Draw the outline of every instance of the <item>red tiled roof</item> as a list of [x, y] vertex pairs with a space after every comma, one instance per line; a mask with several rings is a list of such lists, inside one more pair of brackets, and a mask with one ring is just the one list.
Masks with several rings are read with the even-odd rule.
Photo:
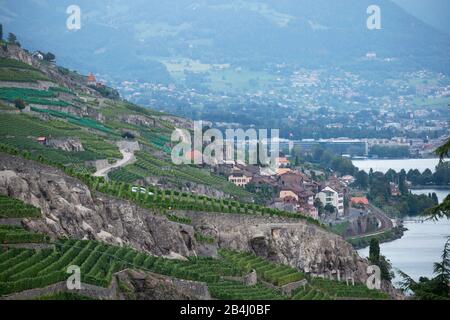
[[95, 76], [91, 73], [90, 73], [87, 78], [87, 81], [90, 82], [96, 82], [96, 80]]
[[351, 200], [352, 203], [355, 204], [359, 204], [368, 205], [369, 203], [368, 199], [365, 197], [352, 197]]

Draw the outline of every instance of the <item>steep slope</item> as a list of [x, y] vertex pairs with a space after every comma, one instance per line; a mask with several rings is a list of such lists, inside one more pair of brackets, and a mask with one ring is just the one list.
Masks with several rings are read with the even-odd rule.
[[[239, 188], [222, 178], [200, 169], [186, 166], [182, 167], [174, 165], [170, 160], [171, 146], [170, 137], [174, 127], [192, 129], [192, 122], [187, 120], [145, 109], [119, 99], [115, 91], [99, 83], [89, 84], [86, 77], [50, 63], [33, 58], [29, 53], [14, 45], [9, 45], [0, 49], [0, 99], [7, 110], [0, 120], [2, 124], [0, 128], [1, 143], [10, 147], [27, 150], [36, 157], [41, 156], [63, 165], [73, 165], [79, 171], [98, 172], [102, 175], [108, 174], [111, 179], [122, 182], [157, 185], [185, 191], [194, 191], [200, 194], [212, 195], [222, 198], [231, 196], [241, 199], [251, 199], [252, 195]], [[15, 102], [19, 99], [27, 106], [21, 113], [13, 112]], [[44, 145], [38, 141], [39, 137], [46, 139]]]
[[[73, 239], [62, 244], [66, 251], [57, 251], [53, 257], [58, 260], [41, 270], [33, 270], [32, 277], [37, 273], [43, 277], [32, 281], [27, 278], [8, 283], [10, 277], [20, 277], [12, 272], [33, 263], [41, 256], [34, 252], [35, 244], [23, 252], [1, 252], [5, 261], [0, 279], [8, 279], [0, 284], [0, 292], [9, 293], [50, 285], [63, 280], [66, 275], [63, 269], [68, 258], [84, 262], [91, 246], [98, 248], [87, 263], [94, 276], [102, 276], [87, 279], [107, 286], [118, 265], [108, 262], [108, 252], [120, 250], [103, 243], [119, 245], [126, 252], [126, 246], [154, 255], [184, 260], [198, 255], [217, 256], [218, 249], [231, 249], [254, 253], [263, 258], [290, 266], [269, 266], [275, 275], [260, 274], [278, 284], [290, 284], [302, 277], [296, 269], [313, 275], [332, 274], [351, 275], [358, 282], [364, 283], [367, 278], [367, 263], [341, 238], [328, 231], [315, 220], [299, 215], [224, 198], [230, 197], [248, 199], [252, 195], [201, 169], [188, 166], [175, 167], [168, 159], [170, 144], [168, 137], [174, 126], [190, 128], [191, 123], [186, 120], [144, 109], [114, 97], [114, 90], [100, 85], [89, 86], [84, 76], [35, 59], [16, 45], [1, 49], [0, 69], [5, 77], [0, 83], [0, 98], [5, 106], [1, 109], [0, 144], [0, 159], [0, 194], [22, 200], [41, 209], [42, 219], [15, 219], [6, 223], [19, 224], [31, 231], [38, 232], [38, 241], [50, 236], [54, 242], [39, 245], [62, 246], [54, 239], [61, 238]], [[214, 274], [207, 278], [218, 297], [229, 298], [227, 288], [237, 286], [240, 293], [232, 296], [240, 298], [257, 297], [280, 298], [280, 293], [262, 286], [252, 288], [226, 280], [228, 265], [224, 273]], [[91, 175], [97, 168], [119, 161], [123, 148], [133, 152], [138, 161], [111, 173], [109, 182]], [[203, 279], [204, 275], [185, 270], [173, 261], [148, 259], [159, 272], [190, 279], [195, 276]], [[129, 255], [135, 267], [146, 266], [147, 257], [133, 251]], [[193, 268], [200, 264], [205, 270], [224, 261], [203, 261], [200, 257], [200, 262], [194, 259]], [[297, 296], [323, 297], [323, 293], [314, 291], [299, 292]], [[249, 272], [247, 261], [256, 261], [254, 256], [245, 256], [241, 272]], [[186, 189], [190, 191], [202, 191], [215, 197], [210, 197], [178, 191]], [[25, 103], [25, 109], [19, 112], [15, 107], [18, 99]], [[12, 268], [21, 258], [27, 258], [19, 267]], [[54, 273], [42, 275], [48, 266]], [[385, 283], [385, 290], [391, 293], [392, 287]], [[360, 284], [361, 290], [366, 295], [367, 288]], [[102, 258], [98, 264], [94, 260], [97, 255]], [[28, 238], [22, 231], [17, 236]], [[163, 190], [175, 186], [179, 190]], [[148, 188], [136, 189], [138, 184]], [[74, 241], [81, 239], [91, 240], [83, 242]]]

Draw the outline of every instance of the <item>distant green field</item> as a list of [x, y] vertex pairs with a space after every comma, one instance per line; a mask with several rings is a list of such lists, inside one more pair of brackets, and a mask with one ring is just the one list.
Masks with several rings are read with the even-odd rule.
[[245, 92], [269, 89], [270, 85], [276, 82], [276, 76], [263, 72], [252, 71], [243, 69], [243, 70], [226, 69], [224, 70], [217, 70], [209, 72], [209, 86], [211, 90], [216, 91], [233, 92], [240, 91]]

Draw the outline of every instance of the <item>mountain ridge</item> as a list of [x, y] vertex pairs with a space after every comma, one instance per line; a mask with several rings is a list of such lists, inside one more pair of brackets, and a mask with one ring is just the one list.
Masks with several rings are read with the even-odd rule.
[[[5, 21], [6, 27], [15, 29], [24, 40], [27, 46], [43, 45], [54, 51], [64, 64], [86, 73], [90, 71], [116, 78], [168, 83], [173, 81], [161, 57], [182, 57], [196, 59], [206, 63], [230, 63], [235, 66], [263, 69], [267, 64], [288, 63], [318, 68], [324, 60], [326, 65], [352, 66], [362, 64], [356, 61], [370, 51], [376, 51], [380, 57], [399, 59], [404, 67], [412, 69], [423, 67], [449, 72], [450, 68], [442, 46], [450, 47], [449, 37], [434, 30], [392, 2], [386, 0], [378, 3], [381, 9], [382, 29], [369, 31], [366, 27], [368, 0], [360, 1], [349, 0], [331, 5], [326, 0], [268, 1], [236, 2], [183, 1], [176, 4], [141, 1], [125, 4], [116, 1], [91, 4], [83, 0], [79, 3], [82, 13], [82, 29], [74, 33], [65, 29], [65, 6], [70, 2], [62, 1], [49, 11], [50, 2], [31, 3], [27, 6], [18, 6], [6, 1], [0, 19]], [[14, 14], [22, 16], [38, 15], [24, 22], [16, 19]]]

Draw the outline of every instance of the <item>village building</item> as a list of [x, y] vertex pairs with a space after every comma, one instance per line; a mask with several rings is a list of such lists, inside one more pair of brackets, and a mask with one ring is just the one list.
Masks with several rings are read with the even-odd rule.
[[318, 193], [316, 197], [321, 201], [324, 206], [328, 205], [332, 205], [336, 208], [339, 215], [343, 215], [344, 213], [344, 197], [343, 193], [340, 193], [334, 189], [328, 186], [322, 190]]
[[366, 209], [369, 205], [369, 202], [367, 198], [365, 197], [352, 197], [351, 199], [351, 203], [352, 207], [358, 208], [362, 208]]
[[276, 174], [279, 176], [284, 175], [284, 174], [292, 172], [292, 170], [288, 168], [279, 168], [276, 170]]
[[400, 187], [396, 184], [392, 182], [390, 182], [390, 192], [391, 196], [400, 196], [401, 194], [399, 188]]
[[40, 60], [44, 60], [44, 54], [42, 52], [38, 51], [37, 51], [33, 53], [32, 56], [37, 59]]
[[247, 175], [242, 172], [238, 172], [231, 174], [228, 178], [228, 180], [237, 186], [241, 187], [245, 187], [248, 183], [249, 184], [252, 179], [252, 177], [251, 175]]
[[277, 158], [276, 159], [276, 164], [278, 168], [286, 168], [290, 166], [290, 164], [289, 160], [285, 157], [279, 157]]
[[90, 73], [87, 78], [87, 85], [94, 86], [98, 85], [97, 84], [97, 81], [95, 77], [92, 73]]
[[350, 175], [346, 175], [340, 178], [340, 180], [348, 186], [349, 185], [355, 182], [356, 179], [352, 176]]
[[45, 137], [38, 137], [37, 140], [38, 143], [45, 145], [47, 141], [47, 138]]

